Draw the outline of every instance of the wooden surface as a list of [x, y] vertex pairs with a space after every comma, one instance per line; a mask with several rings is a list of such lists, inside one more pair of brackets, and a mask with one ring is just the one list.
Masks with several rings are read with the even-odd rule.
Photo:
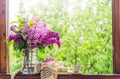
[[[116, 74], [112, 75], [88, 75], [74, 74], [68, 74], [70, 75], [66, 74], [67, 75], [63, 74], [65, 75], [61, 74], [63, 75], [58, 75], [58, 79], [120, 79], [120, 75], [118, 74], [114, 75]], [[19, 75], [14, 78], [16, 79], [40, 79], [40, 76], [38, 75]], [[10, 79], [10, 75], [0, 75], [0, 79]]]
[[113, 72], [116, 74], [120, 74], [120, 0], [112, 0], [112, 28], [113, 34], [112, 32], [113, 40]]
[[[62, 74], [60, 75], [58, 75], [58, 79], [120, 79], [120, 75], [118, 74], [114, 75], [116, 74], [112, 75], [88, 75], [74, 74], [65, 74], [67, 75], [63, 74], [65, 75]], [[14, 78], [16, 79], [40, 79], [40, 75], [19, 75]]]
[[6, 58], [7, 54], [6, 49], [7, 51], [6, 46], [5, 40], [6, 38], [6, 0], [0, 0], [0, 73], [6, 73], [7, 71], [7, 67]]
[[11, 79], [10, 75], [8, 74], [0, 74], [0, 79]]
[[38, 74], [34, 75], [18, 75], [14, 78], [17, 79], [40, 79], [40, 75]]
[[60, 75], [59, 74], [58, 79], [120, 79], [120, 75], [86, 75], [76, 74], [73, 74], [69, 75]]

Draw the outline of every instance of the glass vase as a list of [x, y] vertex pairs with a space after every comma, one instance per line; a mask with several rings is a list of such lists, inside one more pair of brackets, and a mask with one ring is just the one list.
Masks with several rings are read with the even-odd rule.
[[36, 63], [36, 52], [37, 54], [36, 49], [26, 49], [24, 50], [23, 51], [23, 64], [22, 73], [25, 74], [33, 74], [35, 65]]

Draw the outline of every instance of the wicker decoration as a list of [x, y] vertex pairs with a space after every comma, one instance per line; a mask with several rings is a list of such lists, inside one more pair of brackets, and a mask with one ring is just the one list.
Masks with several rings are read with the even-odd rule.
[[51, 64], [43, 63], [38, 63], [35, 68], [34, 74], [35, 73], [40, 73], [40, 75], [41, 79], [57, 79], [57, 75], [55, 69], [54, 71], [54, 66], [53, 68]]
[[53, 72], [53, 71], [52, 67], [47, 67], [43, 68], [43, 70], [41, 72], [41, 79], [54, 79]]

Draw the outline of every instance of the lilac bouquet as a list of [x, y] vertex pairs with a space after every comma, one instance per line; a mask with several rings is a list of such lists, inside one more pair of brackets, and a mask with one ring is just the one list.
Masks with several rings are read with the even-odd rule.
[[44, 62], [51, 62], [56, 60], [52, 57], [49, 57], [45, 59]]
[[23, 17], [18, 16], [18, 21], [12, 22], [12, 26], [11, 24], [10, 29], [11, 33], [10, 33], [8, 38], [8, 42], [13, 42], [14, 49], [17, 50], [21, 51], [27, 48], [29, 47], [27, 46], [31, 46], [31, 49], [38, 48], [45, 48], [47, 46], [52, 46], [53, 44], [57, 44], [59, 48], [61, 46], [60, 39], [60, 37], [58, 33], [56, 32], [51, 31], [47, 26], [46, 23], [43, 23], [39, 20], [35, 18], [30, 19], [26, 18], [21, 18]]

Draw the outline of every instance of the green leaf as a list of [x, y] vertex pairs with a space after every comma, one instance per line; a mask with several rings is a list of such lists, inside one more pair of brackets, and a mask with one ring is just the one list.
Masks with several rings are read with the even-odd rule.
[[28, 24], [31, 28], [35, 23], [33, 20], [29, 20], [28, 23]]
[[10, 22], [10, 24], [18, 24], [18, 22], [17, 21], [14, 21]]

